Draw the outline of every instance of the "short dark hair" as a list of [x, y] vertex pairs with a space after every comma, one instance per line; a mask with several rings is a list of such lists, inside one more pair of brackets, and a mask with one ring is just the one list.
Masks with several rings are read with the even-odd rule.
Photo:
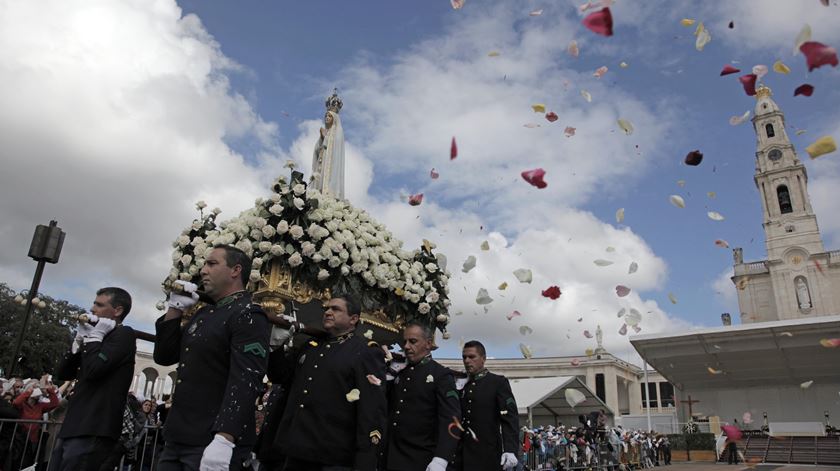
[[404, 331], [411, 327], [418, 327], [422, 329], [424, 337], [429, 340], [434, 339], [434, 329], [428, 325], [417, 321], [411, 321], [406, 325]]
[[124, 319], [130, 312], [132, 305], [132, 299], [129, 293], [124, 289], [117, 287], [105, 287], [100, 289], [96, 292], [96, 296], [105, 295], [110, 297], [110, 303], [114, 308], [118, 307], [122, 307], [123, 310], [121, 319]]
[[331, 295], [331, 299], [340, 299], [344, 300], [347, 309], [348, 315], [352, 316], [354, 315], [361, 316], [361, 305], [357, 299], [353, 296], [347, 293], [340, 293], [340, 294]]
[[486, 350], [483, 344], [479, 341], [475, 340], [471, 340], [464, 344], [463, 349], [471, 348], [475, 348], [482, 357], [486, 357]]
[[215, 249], [221, 249], [225, 251], [225, 261], [227, 266], [231, 268], [237, 265], [240, 265], [241, 271], [240, 277], [243, 287], [247, 286], [249, 280], [252, 264], [250, 257], [245, 252], [238, 248], [231, 245], [220, 244], [213, 247]]

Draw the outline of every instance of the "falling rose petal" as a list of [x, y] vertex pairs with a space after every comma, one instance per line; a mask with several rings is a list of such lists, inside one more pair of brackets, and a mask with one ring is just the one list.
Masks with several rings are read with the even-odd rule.
[[712, 199], [716, 198], [716, 192], [710, 191], [711, 192], [707, 192], [707, 196]]
[[593, 338], [593, 334], [591, 334], [588, 330], [584, 330], [583, 335], [587, 338]]
[[467, 273], [471, 270], [476, 266], [476, 257], [470, 254], [464, 262], [462, 267], [462, 271], [463, 273]]
[[752, 69], [752, 73], [756, 75], [758, 79], [760, 79], [768, 73], [768, 69], [766, 65], [755, 65]]
[[638, 326], [642, 319], [642, 316], [640, 312], [634, 308], [631, 308], [624, 318], [625, 322], [628, 326], [633, 327]]
[[581, 317], [577, 319], [577, 322], [581, 322], [583, 321], [583, 317]]
[[751, 424], [752, 422], [751, 412], [746, 412], [742, 415], [742, 419], [743, 423], [747, 424]]
[[729, 248], [729, 245], [727, 241], [720, 239], [718, 239], [714, 241], [715, 245], [721, 248]]
[[638, 270], [638, 266], [637, 262], [631, 262], [628, 269], [628, 274], [632, 274], [636, 272]]
[[571, 366], [576, 366], [574, 367], [580, 366], [581, 363], [579, 359], [575, 358], [570, 361]]
[[739, 116], [732, 116], [729, 121], [729, 125], [735, 126], [739, 125], [746, 121], [749, 117], [751, 112], [748, 109], [743, 115]]
[[529, 16], [534, 17], [541, 16], [543, 12], [543, 9], [539, 9], [539, 10], [530, 11]]
[[711, 34], [709, 32], [704, 26], [702, 22], [698, 26], [699, 31], [695, 42], [695, 47], [697, 51], [702, 51], [707, 44], [712, 40]]
[[617, 122], [620, 128], [624, 131], [626, 135], [630, 135], [633, 133], [634, 129], [632, 123], [629, 121], [621, 118], [617, 120]]
[[597, 259], [593, 262], [596, 266], [603, 267], [608, 266], [613, 264], [615, 262], [608, 260], [601, 259]]
[[627, 62], [623, 61], [618, 65], [622, 68], [626, 68], [630, 66], [629, 65]]
[[366, 377], [369, 383], [375, 386], [380, 386], [381, 384], [381, 379], [372, 374], [368, 374]]
[[480, 305], [484, 305], [492, 303], [493, 299], [489, 295], [486, 289], [480, 288], [478, 291], [476, 298], [476, 303]]
[[556, 286], [551, 286], [541, 292], [542, 296], [555, 300], [559, 298], [561, 294], [560, 288]]
[[408, 204], [412, 206], [417, 206], [421, 204], [422, 203], [424, 194], [423, 193], [419, 193], [419, 194], [410, 195], [408, 199]]
[[564, 133], [566, 137], [570, 137], [574, 136], [576, 132], [576, 128], [574, 127], [568, 126], [564, 129]]
[[809, 97], [813, 94], [814, 88], [812, 85], [808, 84], [803, 84], [796, 88], [794, 92], [794, 96], [804, 95]]
[[820, 343], [823, 347], [830, 348], [835, 348], [840, 347], [840, 338], [830, 338], [832, 339], [825, 338], [827, 339], [822, 339], [821, 338]]
[[592, 98], [591, 94], [587, 91], [585, 90], [581, 90], [580, 93], [581, 95], [585, 100], [586, 101], [591, 103], [592, 99]]
[[539, 124], [531, 122], [532, 123], [527, 123], [523, 125], [524, 127], [532, 129], [536, 128], [541, 127]]
[[615, 288], [616, 293], [618, 297], [624, 297], [628, 295], [631, 291], [631, 289], [623, 285], [617, 285]]
[[836, 151], [837, 147], [836, 143], [832, 136], [823, 136], [805, 148], [811, 159], [814, 159], [820, 156]]
[[534, 112], [541, 113], [545, 113], [546, 109], [545, 104], [537, 103], [539, 104], [535, 104], [531, 105], [532, 108]]
[[546, 172], [541, 168], [536, 168], [536, 169], [524, 171], [521, 174], [522, 178], [527, 182], [538, 189], [542, 189], [547, 187], [547, 183], [543, 180]]
[[606, 247], [605, 251], [609, 253], [612, 253], [616, 251], [615, 247], [611, 246], [607, 246], [609, 247]]
[[450, 161], [456, 159], [458, 154], [458, 150], [455, 137], [453, 137], [451, 141], [450, 157]]
[[532, 329], [528, 326], [522, 325], [524, 326], [520, 326], [519, 331], [521, 335], [527, 335], [533, 333], [533, 329]]
[[466, 0], [450, 0], [452, 8], [455, 10], [459, 10], [463, 7]]
[[780, 60], [777, 60], [773, 65], [773, 70], [778, 73], [786, 75], [790, 73], [791, 69]]
[[728, 28], [730, 29], [734, 29], [734, 21], [730, 21], [728, 24]]
[[480, 245], [480, 249], [484, 251], [489, 251], [490, 247], [489, 246], [489, 242], [485, 240]]
[[757, 78], [756, 74], [748, 74], [740, 77], [739, 76], [739, 80], [742, 84], [745, 92], [748, 96], [754, 96], [756, 93], [755, 86]]
[[688, 153], [685, 158], [684, 161], [685, 164], [691, 166], [697, 166], [703, 161], [703, 154], [699, 150], [695, 150]]
[[435, 169], [436, 168], [432, 168], [430, 172], [430, 175], [431, 179], [438, 179], [440, 175], [439, 174]]
[[585, 17], [582, 22], [585, 27], [597, 34], [608, 36], [613, 36], [613, 19], [609, 8], [605, 8], [599, 11], [594, 12]]
[[689, 27], [695, 24], [696, 20], [687, 18], [685, 18], [681, 20], [680, 23], [682, 26]]
[[624, 219], [625, 212], [625, 208], [619, 208], [616, 212], [615, 216], [617, 224], [618, 223], [622, 223]]
[[491, 51], [487, 54], [489, 58], [490, 57], [497, 57], [501, 55], [502, 54], [498, 51]]
[[525, 345], [524, 343], [520, 343], [519, 346], [521, 352], [524, 358], [529, 359], [532, 357], [532, 353], [529, 346]]
[[808, 380], [810, 381], [806, 381], [800, 384], [800, 388], [804, 390], [804, 389], [808, 389], [814, 382], [814, 380]]
[[671, 204], [679, 208], [685, 208], [685, 203], [684, 199], [680, 196], [678, 195], [671, 195], [669, 199], [670, 199]]
[[586, 397], [584, 393], [576, 389], [572, 388], [567, 388], [564, 393], [566, 401], [569, 405], [569, 406], [573, 408], [580, 404], [584, 403], [586, 401]]
[[711, 367], [707, 367], [707, 371], [712, 374], [715, 375], [719, 375], [719, 374], [723, 373], [723, 370], [718, 370]]
[[677, 304], [678, 301], [677, 300], [676, 296], [672, 293], [668, 293], [668, 297], [669, 301], [673, 304]]
[[515, 310], [513, 312], [507, 315], [506, 316], [506, 317], [508, 321], [512, 320], [512, 318], [521, 316], [521, 314], [519, 311]]
[[426, 381], [424, 382], [429, 383], [433, 383], [434, 381], [434, 376], [430, 374], [428, 376], [427, 374]]
[[554, 112], [553, 111], [548, 113], [545, 116], [546, 120], [550, 122], [554, 122], [558, 120], [559, 119], [558, 115]]
[[741, 69], [736, 68], [730, 64], [726, 64], [723, 68], [720, 73], [720, 76], [723, 76], [741, 72]]
[[793, 337], [793, 334], [791, 332], [785, 331], [786, 332], [782, 332], [778, 335], [788, 337]]
[[513, 273], [519, 282], [524, 283], [531, 283], [533, 278], [532, 271], [528, 269], [521, 268], [514, 271]]
[[627, 324], [622, 324], [622, 326], [619, 330], [618, 333], [623, 336], [627, 334]]
[[685, 187], [686, 182], [684, 181], [686, 180], [679, 180], [676, 182], [679, 187]]
[[350, 402], [354, 402], [359, 400], [360, 398], [360, 390], [355, 388], [349, 391], [345, 396], [347, 401]]
[[811, 40], [812, 32], [810, 26], [807, 24], [805, 24], [796, 37], [794, 43], [793, 54], [795, 55], [800, 52], [800, 47], [805, 43]]
[[594, 354], [594, 350], [590, 348], [587, 348], [585, 351], [586, 356], [588, 357], [592, 357]]
[[608, 66], [600, 66], [593, 74], [593, 76], [599, 79], [605, 74], [606, 74], [608, 70]]
[[579, 55], [579, 49], [577, 41], [573, 40], [568, 44], [567, 51], [570, 56], [577, 58]]
[[707, 216], [711, 219], [715, 221], [722, 221], [725, 219], [724, 216], [719, 213], [715, 211], [709, 211], [708, 213], [707, 211]]
[[809, 72], [824, 65], [830, 65], [834, 67], [838, 66], [838, 58], [836, 49], [833, 48], [818, 42], [809, 41], [800, 46], [800, 51], [806, 56], [806, 62], [808, 66]]

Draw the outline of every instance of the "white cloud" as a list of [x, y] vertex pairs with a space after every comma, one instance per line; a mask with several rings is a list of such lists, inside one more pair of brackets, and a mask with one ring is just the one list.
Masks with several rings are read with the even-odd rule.
[[716, 299], [726, 312], [730, 312], [734, 319], [740, 317], [740, 310], [738, 306], [738, 300], [736, 288], [731, 279], [734, 274], [734, 269], [731, 267], [727, 267], [715, 278], [711, 284], [712, 289], [714, 290]]

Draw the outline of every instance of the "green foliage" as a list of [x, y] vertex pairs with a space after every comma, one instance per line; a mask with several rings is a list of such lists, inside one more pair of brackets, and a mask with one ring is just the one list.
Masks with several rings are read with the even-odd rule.
[[[39, 297], [47, 303], [46, 308], [33, 310], [25, 333], [21, 350], [21, 361], [15, 370], [15, 376], [36, 378], [46, 373], [53, 373], [59, 361], [71, 343], [77, 322], [70, 318], [70, 314], [82, 314], [85, 310], [64, 300], [54, 299], [39, 292]], [[0, 361], [0, 365], [5, 373], [9, 368], [25, 314], [25, 307], [14, 300], [17, 293], [4, 283], [0, 283]]]
[[686, 438], [688, 438], [691, 450], [714, 450], [715, 444], [715, 435], [711, 433], [695, 433], [691, 434], [671, 434], [667, 435], [673, 450], [686, 450]]

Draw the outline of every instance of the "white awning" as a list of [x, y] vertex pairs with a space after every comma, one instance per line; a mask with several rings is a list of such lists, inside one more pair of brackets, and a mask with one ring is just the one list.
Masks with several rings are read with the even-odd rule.
[[[579, 378], [572, 376], [552, 377], [518, 379], [510, 380], [512, 390], [520, 415], [528, 415], [530, 408], [532, 417], [552, 417], [568, 423], [572, 417], [602, 409], [610, 416], [614, 415], [611, 409], [586, 386]], [[565, 391], [571, 388], [576, 389], [586, 396], [585, 401], [572, 408], [565, 399]], [[578, 423], [575, 418], [574, 423]]]

